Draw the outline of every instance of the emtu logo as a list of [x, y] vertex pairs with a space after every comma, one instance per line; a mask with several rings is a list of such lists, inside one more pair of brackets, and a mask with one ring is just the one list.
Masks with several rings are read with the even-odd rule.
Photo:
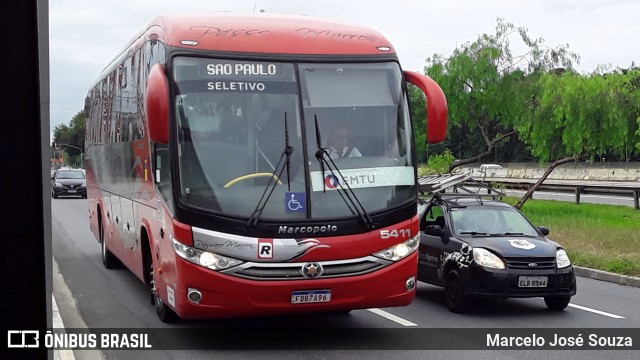
[[339, 180], [335, 175], [329, 174], [331, 175], [327, 175], [324, 180], [325, 184], [328, 188], [334, 189], [338, 187], [340, 184]]

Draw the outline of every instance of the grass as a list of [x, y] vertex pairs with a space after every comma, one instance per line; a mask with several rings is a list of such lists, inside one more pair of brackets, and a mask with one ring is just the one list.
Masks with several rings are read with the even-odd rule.
[[[536, 226], [543, 225], [550, 229], [549, 237], [562, 245], [568, 253], [573, 264], [586, 267], [627, 275], [640, 276], [640, 212], [630, 207], [609, 205], [583, 204], [578, 205], [566, 202], [541, 200], [528, 200], [521, 210]], [[506, 197], [505, 202], [515, 204], [518, 199]]]

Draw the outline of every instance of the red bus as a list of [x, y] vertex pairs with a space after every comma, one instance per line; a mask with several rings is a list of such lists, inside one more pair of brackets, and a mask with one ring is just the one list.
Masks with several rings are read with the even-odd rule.
[[[107, 269], [122, 264], [148, 286], [160, 320], [256, 316], [304, 312], [347, 311], [360, 308], [402, 306], [410, 304], [415, 296], [418, 236], [416, 160], [406, 81], [417, 85], [427, 96], [428, 142], [443, 141], [446, 129], [446, 100], [439, 86], [425, 75], [402, 71], [393, 46], [384, 36], [372, 29], [302, 16], [260, 14], [244, 15], [219, 14], [188, 16], [161, 16], [152, 20], [103, 71], [88, 92], [84, 110], [87, 116], [86, 157], [90, 227], [102, 249], [102, 260]], [[344, 148], [352, 156], [343, 156], [332, 137], [339, 131], [350, 138]]]

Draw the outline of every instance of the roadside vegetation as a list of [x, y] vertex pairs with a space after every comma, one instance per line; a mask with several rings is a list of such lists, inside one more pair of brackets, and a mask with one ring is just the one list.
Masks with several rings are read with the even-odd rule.
[[447, 140], [437, 144], [426, 144], [424, 116], [425, 100], [420, 91], [410, 87], [417, 153], [420, 162], [428, 162], [430, 173], [448, 173], [460, 166], [475, 163], [529, 162], [542, 164], [548, 169], [514, 206], [520, 209], [556, 167], [571, 162], [602, 160], [613, 161], [640, 161], [640, 66], [633, 61], [627, 68], [600, 66], [590, 72], [578, 72], [579, 54], [570, 51], [568, 43], [549, 47], [542, 37], [529, 35], [528, 30], [498, 17], [494, 34], [480, 34], [476, 40], [460, 44], [448, 54], [434, 54], [426, 59], [424, 72], [440, 85], [447, 99], [448, 115]]
[[[546, 200], [530, 200], [520, 209], [535, 226], [544, 225], [550, 229], [549, 237], [562, 245], [568, 253], [573, 264], [580, 266], [633, 276], [640, 276], [640, 212], [630, 207], [609, 205], [591, 204], [583, 204]], [[517, 202], [518, 198], [505, 198], [504, 201], [513, 205]]]

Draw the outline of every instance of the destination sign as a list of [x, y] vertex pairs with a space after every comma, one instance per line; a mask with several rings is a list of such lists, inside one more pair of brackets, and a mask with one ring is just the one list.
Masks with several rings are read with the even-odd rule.
[[250, 79], [261, 78], [283, 78], [284, 73], [282, 64], [274, 63], [241, 62], [240, 62], [217, 62], [213, 63], [207, 63], [205, 67], [205, 74], [212, 77], [223, 78], [229, 77], [243, 79], [252, 78]]
[[253, 63], [237, 63], [233, 64], [227, 63], [217, 63], [213, 64], [211, 63], [206, 65], [206, 72], [208, 75], [215, 76], [225, 75], [230, 76], [274, 76], [278, 75], [278, 66], [275, 64]]
[[277, 81], [284, 78], [284, 68], [282, 64], [276, 63], [243, 62], [231, 61], [217, 62], [207, 62], [204, 69], [207, 77], [213, 78], [206, 84], [207, 90], [218, 92], [262, 92], [268, 89], [267, 83], [273, 80]]
[[213, 81], [207, 83], [207, 90], [224, 91], [254, 92], [258, 91], [259, 92], [266, 90], [266, 84], [259, 82], [252, 82], [230, 81]]

